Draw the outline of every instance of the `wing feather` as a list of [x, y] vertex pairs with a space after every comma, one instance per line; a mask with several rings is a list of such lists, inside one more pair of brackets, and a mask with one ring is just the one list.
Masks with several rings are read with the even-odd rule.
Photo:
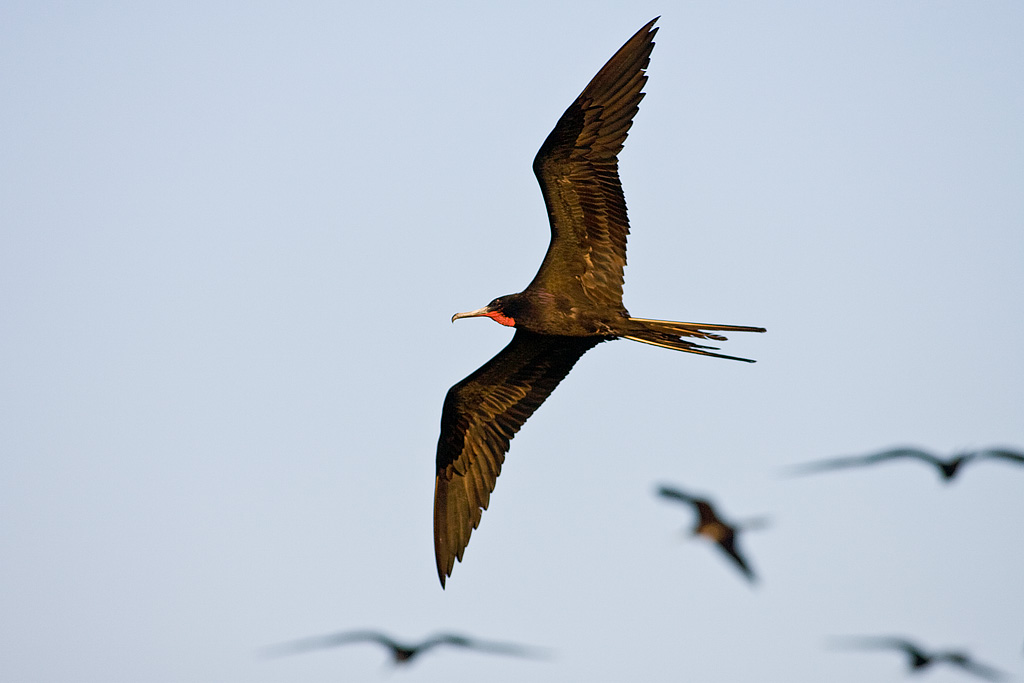
[[626, 205], [618, 173], [617, 155], [621, 150], [643, 95], [642, 89], [647, 79], [645, 72], [653, 46], [656, 18], [642, 28], [614, 55], [564, 113], [538, 152], [533, 166], [545, 200], [551, 226], [551, 241], [543, 263], [529, 287], [565, 295], [577, 301], [588, 300], [596, 305], [621, 307], [628, 224]]
[[585, 352], [600, 342], [603, 338], [580, 338], [540, 335], [519, 329], [506, 347], [483, 366], [449, 390], [442, 411], [435, 486], [434, 533], [436, 562], [441, 583], [451, 574], [456, 557], [460, 562], [472, 531], [479, 523], [514, 435], [561, 381]]
[[663, 485], [658, 488], [658, 494], [663, 497], [675, 499], [687, 504], [693, 504], [696, 499], [676, 488], [665, 485]]
[[274, 657], [295, 654], [314, 650], [331, 648], [357, 642], [375, 642], [393, 650], [402, 646], [385, 634], [376, 631], [358, 630], [354, 631], [339, 632], [325, 635], [308, 637], [264, 648], [263, 652], [268, 656]]
[[728, 556], [731, 558], [734, 563], [747, 579], [752, 582], [756, 581], [756, 576], [743, 556], [738, 549], [735, 533], [717, 543], [718, 547]]
[[911, 447], [901, 447], [866, 455], [852, 456], [846, 456], [816, 461], [794, 466], [788, 469], [793, 474], [807, 474], [830, 470], [863, 466], [898, 458], [913, 458], [922, 460], [941, 467], [941, 461], [926, 451]]
[[1024, 454], [1012, 450], [993, 448], [979, 452], [978, 456], [984, 458], [1000, 458], [1024, 464]]
[[699, 520], [701, 524], [709, 524], [721, 521], [709, 501], [701, 499], [693, 499], [693, 504], [699, 516]]

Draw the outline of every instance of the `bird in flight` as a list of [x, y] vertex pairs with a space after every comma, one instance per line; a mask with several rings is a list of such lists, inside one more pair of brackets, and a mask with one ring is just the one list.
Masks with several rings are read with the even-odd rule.
[[356, 630], [306, 638], [265, 648], [264, 653], [268, 656], [281, 656], [301, 653], [315, 650], [332, 648], [349, 644], [366, 642], [377, 643], [389, 649], [395, 664], [407, 664], [421, 653], [442, 645], [476, 650], [489, 653], [534, 658], [543, 656], [539, 651], [513, 644], [476, 640], [455, 634], [437, 634], [417, 644], [400, 643], [387, 635], [376, 631]]
[[737, 548], [737, 531], [756, 528], [765, 524], [761, 519], [742, 525], [731, 525], [723, 521], [718, 515], [711, 502], [705, 499], [692, 496], [672, 487], [662, 486], [657, 490], [660, 496], [692, 505], [698, 516], [693, 531], [694, 536], [703, 536], [716, 543], [721, 550], [727, 555], [750, 582], [754, 582], [756, 578], [748, 563]]
[[546, 255], [532, 282], [520, 293], [498, 297], [480, 309], [454, 315], [452, 320], [483, 316], [517, 329], [510, 343], [493, 358], [449, 390], [443, 404], [436, 461], [434, 535], [437, 570], [443, 588], [488, 503], [511, 439], [583, 355], [600, 342], [623, 338], [685, 352], [737, 360], [748, 360], [713, 352], [717, 349], [687, 339], [724, 341], [723, 331], [764, 332], [764, 328], [632, 318], [622, 303], [623, 270], [626, 262], [627, 210], [618, 174], [618, 156], [641, 100], [657, 19], [644, 26], [613, 56], [563, 114], [532, 162], [549, 214], [551, 237]]
[[824, 471], [869, 465], [893, 459], [908, 458], [921, 460], [936, 467], [944, 481], [948, 482], [958, 473], [962, 465], [970, 461], [985, 459], [1000, 459], [1024, 465], [1024, 454], [1004, 449], [989, 449], [957, 454], [948, 460], [944, 460], [926, 451], [915, 448], [896, 448], [877, 453], [861, 456], [842, 457], [799, 465], [789, 469], [792, 474], [807, 474]]
[[914, 643], [906, 639], [898, 637], [862, 637], [858, 638], [837, 639], [835, 643], [839, 646], [851, 647], [862, 649], [889, 649], [903, 651], [909, 657], [908, 662], [911, 671], [919, 671], [940, 662], [947, 662], [981, 678], [992, 681], [1002, 680], [1005, 676], [1003, 672], [989, 666], [978, 663], [963, 652], [954, 651], [926, 652]]

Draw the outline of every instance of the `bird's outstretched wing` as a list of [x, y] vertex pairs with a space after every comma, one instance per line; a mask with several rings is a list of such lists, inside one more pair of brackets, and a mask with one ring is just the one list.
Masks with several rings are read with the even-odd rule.
[[864, 463], [869, 464], [891, 459], [906, 458], [919, 459], [934, 465], [942, 464], [941, 460], [931, 453], [922, 449], [907, 447], [891, 449], [870, 455], [864, 456]]
[[954, 665], [958, 666], [966, 671], [986, 680], [995, 681], [1005, 680], [1006, 675], [1004, 672], [992, 667], [977, 662], [965, 654], [953, 652], [955, 653], [941, 653], [935, 656], [935, 661], [947, 661]]
[[380, 632], [364, 630], [356, 630], [309, 637], [267, 647], [262, 650], [264, 655], [274, 657], [301, 653], [315, 650], [331, 648], [357, 642], [376, 642], [392, 650], [401, 646], [388, 636]]
[[604, 339], [540, 335], [519, 329], [508, 346], [480, 368], [450, 389], [444, 401], [436, 462], [434, 517], [434, 541], [438, 574], [442, 585], [451, 574], [456, 557], [461, 560], [472, 531], [478, 526], [513, 436], [551, 393], [583, 354]]
[[737, 548], [736, 538], [736, 534], [734, 533], [717, 542], [718, 547], [728, 556], [732, 559], [734, 563], [738, 568], [750, 582], [756, 582], [756, 576], [751, 568]]
[[1024, 464], [1024, 454], [1006, 449], [987, 449], [978, 452], [975, 457], [982, 458], [994, 458], [1007, 460], [1020, 464]]
[[658, 488], [658, 494], [666, 498], [680, 501], [693, 507], [697, 514], [701, 523], [716, 522], [720, 521], [716, 514], [712, 505], [708, 500], [693, 496], [673, 487], [663, 485]]
[[440, 645], [448, 645], [466, 648], [488, 653], [533, 658], [538, 658], [546, 656], [542, 651], [532, 648], [510, 643], [473, 639], [455, 634], [439, 634], [426, 639], [419, 648], [423, 650]]
[[685, 493], [680, 490], [673, 487], [663, 485], [658, 488], [658, 494], [663, 497], [677, 500], [692, 505], [696, 503], [698, 499]]
[[642, 89], [647, 79], [645, 72], [654, 43], [654, 19], [638, 31], [608, 62], [564, 113], [541, 147], [533, 164], [545, 201], [551, 226], [551, 242], [540, 269], [527, 289], [539, 289], [600, 305], [621, 307], [628, 221], [625, 201], [618, 173], [618, 156], [643, 96]]
[[856, 637], [833, 638], [832, 642], [834, 646], [861, 649], [883, 649], [902, 650], [913, 658], [928, 659], [929, 655], [922, 650], [918, 645], [904, 638], [891, 636], [862, 636]]
[[862, 456], [851, 456], [835, 458], [798, 465], [789, 468], [788, 472], [792, 474], [804, 474], [869, 465], [890, 459], [905, 458], [914, 458], [926, 461], [934, 465], [941, 466], [942, 462], [933, 455], [924, 450], [913, 448], [897, 448]]

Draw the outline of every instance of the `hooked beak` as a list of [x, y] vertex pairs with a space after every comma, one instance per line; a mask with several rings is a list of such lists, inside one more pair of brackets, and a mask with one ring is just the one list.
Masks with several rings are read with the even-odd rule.
[[457, 313], [453, 315], [451, 321], [453, 322], [458, 319], [485, 316], [491, 312], [489, 305], [475, 310], [467, 312]]

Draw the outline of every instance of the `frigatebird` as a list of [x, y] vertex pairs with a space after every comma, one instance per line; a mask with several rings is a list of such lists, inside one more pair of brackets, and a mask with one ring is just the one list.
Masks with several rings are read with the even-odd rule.
[[564, 113], [537, 153], [532, 167], [540, 185], [549, 216], [551, 239], [544, 259], [533, 281], [520, 293], [498, 297], [480, 309], [454, 315], [452, 319], [484, 316], [517, 329], [512, 340], [501, 352], [449, 390], [444, 401], [436, 461], [434, 536], [437, 570], [443, 588], [488, 503], [511, 439], [583, 355], [600, 342], [623, 338], [685, 352], [737, 360], [748, 360], [713, 352], [717, 349], [683, 339], [724, 340], [721, 331], [765, 332], [764, 328], [632, 318], [622, 303], [623, 270], [626, 262], [627, 213], [616, 160], [640, 103], [658, 18], [645, 25], [614, 55]]
[[534, 658], [543, 656], [540, 651], [513, 644], [471, 639], [461, 635], [447, 633], [434, 635], [417, 644], [400, 643], [387, 635], [376, 631], [356, 630], [306, 638], [265, 648], [264, 653], [268, 656], [280, 656], [336, 647], [353, 643], [368, 642], [377, 643], [389, 649], [395, 664], [406, 664], [420, 654], [430, 649], [443, 645], [465, 648], [490, 653]]
[[721, 519], [711, 502], [706, 499], [692, 496], [672, 487], [662, 486], [658, 489], [659, 496], [679, 501], [691, 505], [697, 513], [698, 517], [692, 532], [694, 536], [703, 536], [714, 542], [727, 555], [750, 582], [754, 582], [756, 577], [737, 547], [737, 532], [762, 526], [765, 521], [759, 520], [743, 525], [727, 523]]
[[807, 474], [823, 471], [869, 465], [892, 459], [909, 458], [921, 460], [936, 467], [944, 482], [949, 482], [958, 473], [962, 465], [968, 462], [983, 459], [1002, 459], [1024, 465], [1024, 454], [1004, 449], [988, 449], [957, 454], [948, 460], [944, 460], [924, 450], [910, 447], [902, 447], [863, 456], [841, 457], [794, 466], [789, 471], [794, 474]]
[[904, 638], [884, 636], [880, 637], [863, 637], [839, 639], [834, 640], [836, 645], [864, 649], [889, 649], [900, 650], [907, 654], [910, 671], [918, 671], [940, 662], [947, 662], [979, 677], [993, 681], [1001, 680], [1005, 677], [1004, 673], [992, 667], [976, 662], [965, 653], [956, 651], [926, 652], [918, 645]]

